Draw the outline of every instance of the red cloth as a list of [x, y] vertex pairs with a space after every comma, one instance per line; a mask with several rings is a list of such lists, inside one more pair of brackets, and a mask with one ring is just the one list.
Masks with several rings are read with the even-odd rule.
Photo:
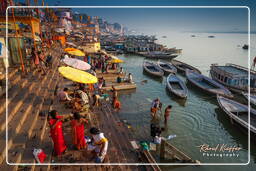
[[121, 105], [120, 101], [116, 100], [114, 102], [114, 108], [117, 109], [121, 109]]
[[46, 155], [42, 150], [42, 152], [38, 154], [38, 158], [41, 164], [42, 163], [43, 163], [46, 157]]
[[[52, 139], [54, 143], [54, 150], [56, 154], [57, 155], [61, 155], [66, 149], [67, 148], [65, 144], [62, 128], [62, 122], [60, 121], [58, 121], [55, 127], [56, 128], [51, 128], [50, 132], [51, 134]], [[50, 119], [49, 123], [50, 125], [54, 125], [55, 124], [57, 120], [55, 119]], [[62, 117], [61, 116], [57, 116], [58, 119]]]
[[79, 123], [77, 120], [72, 120], [71, 122], [73, 133], [73, 143], [77, 148], [78, 149], [82, 149], [86, 147], [86, 142], [84, 136], [84, 125]]
[[37, 54], [35, 54], [34, 63], [36, 65], [40, 64], [39, 63], [39, 58]]

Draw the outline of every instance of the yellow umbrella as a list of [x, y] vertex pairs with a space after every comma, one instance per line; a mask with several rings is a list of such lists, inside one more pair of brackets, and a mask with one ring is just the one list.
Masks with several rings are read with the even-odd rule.
[[58, 70], [61, 74], [63, 76], [68, 79], [72, 80], [72, 81], [80, 83], [89, 84], [97, 83], [98, 81], [97, 77], [94, 76], [89, 73], [76, 69], [75, 69], [71, 67], [59, 67]]
[[108, 62], [111, 63], [123, 63], [124, 61], [120, 59], [112, 59]]
[[79, 56], [85, 56], [85, 53], [80, 50], [73, 48], [67, 48], [65, 49], [64, 50], [64, 51], [72, 55]]

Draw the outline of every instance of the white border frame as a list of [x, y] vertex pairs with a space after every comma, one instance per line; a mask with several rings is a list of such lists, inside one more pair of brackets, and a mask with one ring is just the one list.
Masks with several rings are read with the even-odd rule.
[[[250, 122], [250, 98], [248, 98], [248, 108], [249, 110], [248, 119], [248, 162], [246, 163], [202, 163], [198, 164], [188, 163], [9, 163], [8, 160], [8, 106], [8, 102], [7, 104], [8, 98], [8, 67], [6, 67], [6, 162], [8, 165], [17, 166], [33, 166], [31, 165], [40, 166], [46, 166], [50, 165], [53, 166], [64, 165], [68, 166], [87, 165], [133, 165], [137, 166], [142, 165], [164, 165], [168, 166], [178, 165], [183, 166], [194, 165], [198, 166], [199, 165], [216, 165], [220, 166], [229, 165], [244, 165], [244, 166], [249, 164], [251, 159], [250, 156]], [[245, 7], [248, 11], [248, 42], [247, 42], [249, 46], [248, 55], [248, 92], [250, 96], [250, 40], [250, 8], [247, 6], [8, 6], [6, 9], [6, 48], [7, 50], [8, 48], [8, 10], [12, 8], [138, 8], [136, 9], [143, 8], [197, 8], [228, 8], [226, 9], [239, 8], [244, 9]], [[8, 60], [8, 51], [6, 50], [6, 57]]]

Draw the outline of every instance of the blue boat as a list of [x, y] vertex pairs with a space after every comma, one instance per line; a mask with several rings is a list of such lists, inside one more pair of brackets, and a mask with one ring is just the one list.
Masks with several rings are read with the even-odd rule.
[[188, 69], [186, 71], [186, 76], [189, 82], [190, 82], [194, 85], [201, 89], [206, 91], [212, 94], [225, 96], [228, 97], [233, 97], [232, 93], [225, 87], [219, 83], [206, 76], [203, 75]]
[[169, 76], [167, 78], [167, 85], [166, 85], [168, 90], [172, 93], [181, 98], [187, 98], [188, 92], [188, 90], [185, 84], [179, 77], [174, 74], [169, 74]]
[[[223, 66], [217, 64], [213, 64], [211, 65], [210, 74], [212, 78], [212, 79], [222, 84], [228, 88], [232, 91], [240, 93], [244, 92], [248, 92], [248, 83], [249, 69], [238, 65], [232, 64], [227, 64]], [[250, 85], [249, 85], [251, 93], [255, 93], [256, 91], [256, 72], [252, 70], [250, 70]]]

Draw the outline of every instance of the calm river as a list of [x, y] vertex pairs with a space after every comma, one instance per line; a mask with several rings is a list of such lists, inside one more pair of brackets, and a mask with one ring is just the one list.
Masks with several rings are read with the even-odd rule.
[[[161, 80], [155, 79], [144, 73], [142, 67], [143, 57], [132, 55], [119, 55], [120, 58], [125, 60], [124, 67], [127, 72], [131, 72], [137, 85], [136, 91], [124, 92], [119, 96], [122, 103], [122, 108], [119, 114], [121, 119], [127, 120], [131, 124], [134, 135], [140, 139], [150, 140], [150, 122], [151, 118], [149, 110], [151, 102], [154, 98], [159, 97], [165, 108], [170, 103], [173, 107], [170, 118], [168, 122], [168, 128], [163, 134], [164, 137], [175, 133], [177, 137], [170, 140], [170, 142], [193, 158], [199, 160], [203, 163], [246, 163], [248, 160], [248, 140], [247, 135], [242, 132], [236, 125], [232, 125], [226, 115], [218, 106], [215, 96], [211, 96], [189, 84], [187, 84], [189, 90], [189, 94], [186, 101], [180, 100], [169, 94], [166, 88], [166, 77]], [[167, 45], [169, 47], [175, 47], [183, 49], [182, 54], [175, 59], [185, 62], [194, 66], [201, 70], [203, 74], [209, 76], [209, 71], [211, 63], [220, 63], [218, 64], [232, 63], [247, 66], [248, 62], [248, 51], [241, 48], [243, 44], [247, 43], [247, 34], [229, 34], [193, 33], [197, 37], [191, 37], [191, 33], [169, 34], [165, 33], [158, 37], [160, 43]], [[199, 151], [198, 145], [207, 144], [214, 147], [218, 144], [225, 144], [228, 146], [235, 146], [243, 148], [237, 154], [239, 156], [211, 157], [203, 156], [203, 153]], [[251, 161], [250, 166], [203, 166], [197, 167], [193, 166], [177, 167], [171, 169], [180, 171], [195, 170], [199, 171], [204, 170], [215, 170], [224, 171], [237, 169], [242, 170], [255, 170], [256, 152], [255, 142], [251, 142], [252, 149], [250, 157]], [[256, 55], [256, 47], [251, 47], [251, 58]], [[252, 35], [252, 39], [251, 44], [256, 45], [256, 35]], [[208, 38], [208, 35], [214, 35], [216, 38]], [[167, 166], [162, 168], [168, 170], [172, 166]], [[140, 83], [143, 80], [149, 80], [144, 84]], [[180, 75], [178, 75], [185, 80], [187, 79]], [[162, 36], [167, 36], [167, 38], [162, 38]]]

